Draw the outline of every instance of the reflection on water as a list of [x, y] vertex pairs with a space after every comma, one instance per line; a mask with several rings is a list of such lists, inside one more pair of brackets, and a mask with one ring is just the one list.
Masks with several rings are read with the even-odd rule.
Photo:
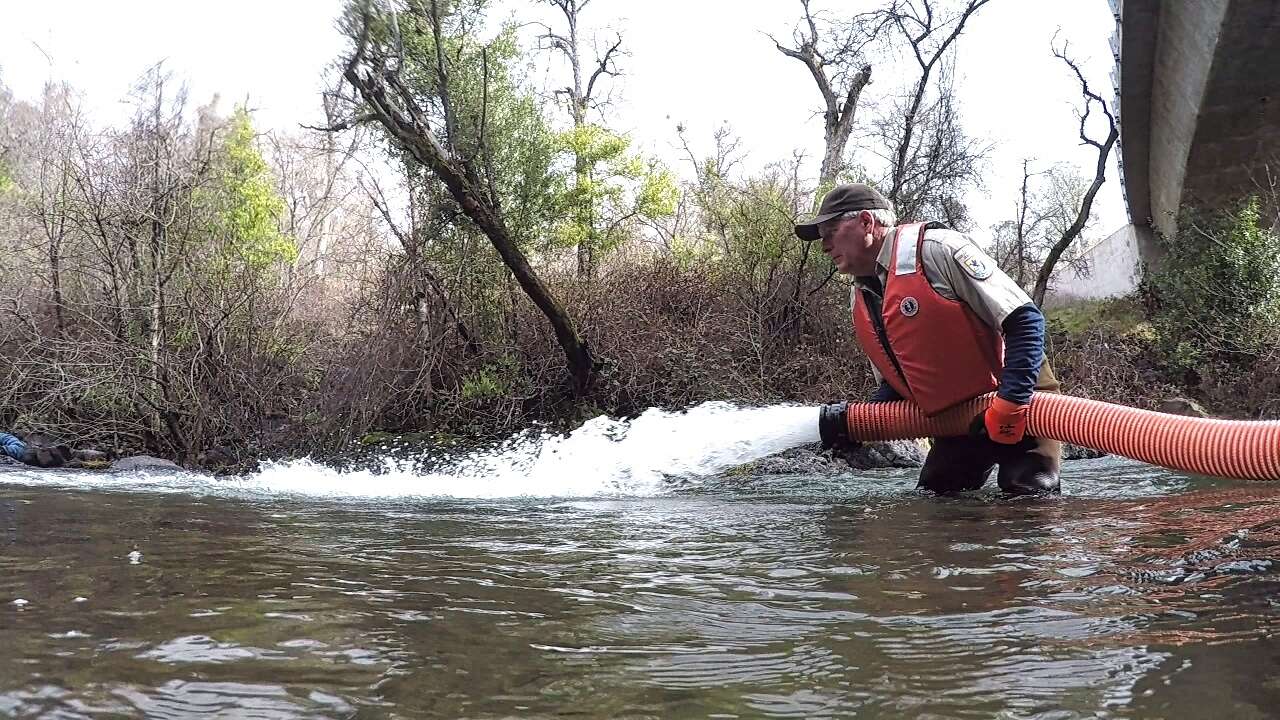
[[0, 716], [437, 717], [578, 716], [681, 717], [1271, 717], [1280, 699], [1275, 632], [1280, 488], [1197, 480], [1126, 462], [1099, 460], [1068, 465], [1061, 499], [1006, 499], [992, 493], [946, 499], [917, 494], [912, 474], [887, 470], [842, 479], [742, 477], [645, 497], [372, 500], [145, 492], [134, 482], [115, 492], [106, 475], [87, 482], [65, 475], [0, 488]]

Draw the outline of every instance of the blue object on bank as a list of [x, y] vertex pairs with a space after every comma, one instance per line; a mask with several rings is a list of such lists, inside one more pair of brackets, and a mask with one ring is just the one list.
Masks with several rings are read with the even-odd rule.
[[27, 448], [27, 444], [12, 434], [0, 432], [0, 450], [10, 457], [16, 460], [21, 460], [23, 455]]

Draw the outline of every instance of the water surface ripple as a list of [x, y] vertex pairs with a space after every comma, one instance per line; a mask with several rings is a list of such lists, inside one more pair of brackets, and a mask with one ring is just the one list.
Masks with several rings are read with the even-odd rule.
[[448, 717], [586, 717], [1183, 718], [1270, 718], [1280, 704], [1277, 579], [1280, 554], [1280, 488], [1191, 478], [1124, 461], [1105, 459], [1068, 464], [1060, 499], [1006, 499], [991, 491], [943, 499], [914, 492], [911, 471], [877, 471], [840, 478], [740, 477], [579, 498], [313, 497], [217, 489], [220, 480], [21, 472], [0, 477], [0, 717], [219, 717], [247, 718]]

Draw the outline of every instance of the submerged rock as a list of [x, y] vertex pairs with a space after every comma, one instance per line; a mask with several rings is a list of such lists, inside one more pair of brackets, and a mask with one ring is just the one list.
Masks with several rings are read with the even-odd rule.
[[846, 475], [852, 470], [879, 468], [909, 468], [922, 466], [926, 452], [919, 443], [908, 441], [867, 443], [856, 449], [842, 453], [831, 450], [825, 450], [817, 443], [800, 446], [735, 468], [724, 474], [731, 475], [757, 474], [762, 475], [796, 475], [833, 476]]
[[1067, 443], [1063, 443], [1062, 458], [1064, 461], [1090, 459], [1104, 457], [1108, 454], [1094, 449]]
[[819, 444], [815, 443], [790, 449], [735, 468], [726, 473], [730, 475], [789, 475], [796, 474], [826, 476], [843, 474], [849, 471], [849, 465], [831, 452], [822, 449]]
[[[798, 447], [731, 469], [725, 475], [794, 475], [835, 476], [848, 474], [852, 470], [862, 470], [884, 468], [922, 468], [927, 456], [929, 446], [927, 441], [898, 441], [864, 443], [859, 447], [842, 453], [823, 449], [816, 443]], [[1063, 443], [1063, 460], [1093, 459], [1106, 456], [1106, 453], [1084, 447]]]
[[181, 469], [181, 467], [172, 461], [145, 455], [137, 455], [118, 459], [111, 463], [110, 468], [111, 470], [165, 469]]
[[849, 466], [855, 469], [893, 468], [914, 468], [923, 466], [928, 453], [928, 446], [920, 441], [897, 440], [895, 441], [865, 443], [854, 449], [845, 453], [845, 459]]
[[73, 459], [81, 461], [94, 463], [99, 462], [108, 462], [110, 458], [106, 452], [90, 448], [77, 448], [72, 451], [72, 455]]
[[1158, 411], [1163, 413], [1195, 417], [1207, 418], [1209, 415], [1205, 409], [1196, 401], [1183, 397], [1174, 397], [1163, 400], [1157, 408]]

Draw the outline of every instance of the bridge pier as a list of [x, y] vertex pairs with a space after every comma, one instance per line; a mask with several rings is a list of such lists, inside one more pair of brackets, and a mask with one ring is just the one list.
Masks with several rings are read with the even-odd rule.
[[1280, 178], [1280, 2], [1269, 0], [1111, 0], [1118, 24], [1112, 43], [1116, 58], [1116, 100], [1121, 126], [1119, 165], [1130, 217], [1138, 232], [1138, 247], [1145, 263], [1159, 262], [1152, 232], [1175, 233], [1178, 211], [1184, 204], [1213, 209], [1265, 189], [1268, 167]]

